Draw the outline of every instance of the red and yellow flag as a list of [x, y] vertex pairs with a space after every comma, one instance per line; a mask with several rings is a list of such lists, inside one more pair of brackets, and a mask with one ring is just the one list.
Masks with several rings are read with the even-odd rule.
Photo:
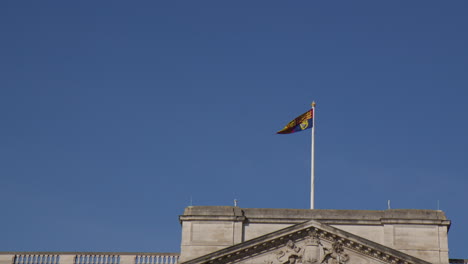
[[289, 134], [305, 130], [313, 127], [313, 114], [314, 116], [313, 110], [315, 109], [311, 109], [306, 112], [288, 123], [283, 129], [277, 132], [277, 134]]

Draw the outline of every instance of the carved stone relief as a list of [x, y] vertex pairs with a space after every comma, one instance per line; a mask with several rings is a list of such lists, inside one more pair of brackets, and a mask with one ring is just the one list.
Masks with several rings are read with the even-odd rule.
[[291, 264], [302, 263], [301, 259], [304, 253], [304, 250], [296, 245], [295, 244], [292, 240], [289, 240], [286, 244], [285, 248], [276, 252], [276, 259], [279, 263], [284, 264]]
[[324, 248], [324, 255], [323, 259], [321, 263], [336, 264], [345, 264], [349, 259], [349, 255], [345, 253], [344, 252], [343, 244], [339, 241], [335, 241], [334, 243], [333, 241], [332, 248], [330, 249]]
[[269, 260], [265, 261], [266, 264], [346, 264], [349, 260], [349, 255], [345, 251], [342, 243], [338, 239], [331, 244], [331, 247], [325, 247], [321, 242], [319, 234], [314, 230], [309, 233], [302, 249], [291, 240], [289, 240], [283, 248], [273, 253], [274, 257], [270, 257]]

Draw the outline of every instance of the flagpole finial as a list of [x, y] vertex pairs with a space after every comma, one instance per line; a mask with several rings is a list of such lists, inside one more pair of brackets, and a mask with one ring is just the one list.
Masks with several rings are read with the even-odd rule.
[[315, 107], [316, 105], [315, 101], [314, 100], [311, 104], [312, 107]]

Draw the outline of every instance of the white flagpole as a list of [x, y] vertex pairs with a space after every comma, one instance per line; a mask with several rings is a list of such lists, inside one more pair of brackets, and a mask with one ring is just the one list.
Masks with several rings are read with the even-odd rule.
[[310, 209], [314, 209], [314, 183], [315, 179], [314, 174], [314, 148], [315, 126], [315, 119], [316, 115], [315, 108], [316, 103], [314, 102], [313, 101], [311, 105], [312, 107], [312, 115], [313, 113], [312, 119], [311, 138], [311, 196]]

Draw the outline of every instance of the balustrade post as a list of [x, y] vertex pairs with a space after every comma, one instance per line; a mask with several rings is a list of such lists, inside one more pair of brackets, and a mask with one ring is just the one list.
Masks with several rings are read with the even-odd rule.
[[60, 264], [75, 264], [76, 255], [59, 255], [60, 260], [59, 261]]
[[120, 264], [135, 264], [136, 255], [121, 255], [120, 258]]
[[14, 259], [15, 255], [0, 255], [0, 264], [12, 264], [14, 263]]

